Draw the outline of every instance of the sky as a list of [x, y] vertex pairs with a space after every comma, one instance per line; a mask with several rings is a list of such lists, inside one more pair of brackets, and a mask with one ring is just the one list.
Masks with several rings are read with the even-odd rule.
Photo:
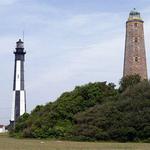
[[24, 30], [25, 36], [24, 40], [26, 52], [25, 71], [25, 86], [27, 94], [27, 112], [30, 112], [37, 105], [43, 105], [51, 101], [55, 101], [63, 92], [73, 90], [75, 86], [86, 84], [90, 82], [106, 81], [115, 83], [117, 85], [122, 76], [123, 68], [124, 51], [125, 41], [125, 24], [130, 11], [134, 8], [141, 12], [141, 15], [144, 21], [146, 50], [147, 55], [148, 73], [150, 74], [150, 23], [150, 0], [0, 0], [0, 66], [1, 70], [0, 77], [0, 124], [8, 124], [10, 119], [11, 113], [13, 80], [14, 62], [14, 53], [16, 41], [21, 38]]

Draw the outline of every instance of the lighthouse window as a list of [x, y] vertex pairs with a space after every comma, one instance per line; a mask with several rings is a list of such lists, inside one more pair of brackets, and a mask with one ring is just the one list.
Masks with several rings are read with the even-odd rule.
[[139, 60], [139, 59], [136, 55], [135, 60], [137, 63]]
[[136, 23], [133, 25], [136, 27], [139, 25]]
[[138, 38], [136, 36], [135, 40], [136, 44], [138, 42]]

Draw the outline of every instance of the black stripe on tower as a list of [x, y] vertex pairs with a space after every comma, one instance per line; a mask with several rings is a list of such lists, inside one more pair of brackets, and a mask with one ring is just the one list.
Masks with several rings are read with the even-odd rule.
[[21, 83], [20, 81], [21, 86], [20, 86], [22, 91], [23, 89], [24, 91], [24, 61], [21, 61], [21, 74], [19, 75], [21, 75], [20, 79], [21, 77]]
[[24, 96], [25, 100], [25, 114], [26, 112], [26, 92], [24, 90], [24, 92], [25, 96], [24, 94], [25, 98]]
[[17, 51], [15, 53], [14, 51], [15, 57], [15, 61], [20, 60], [20, 61], [24, 61], [24, 57], [25, 53], [23, 50], [23, 48], [22, 50], [21, 48], [22, 52], [19, 51], [20, 49], [17, 48]]
[[15, 60], [14, 72], [14, 77], [13, 90], [17, 89], [16, 88], [16, 62]]
[[17, 120], [20, 116], [20, 91], [15, 91], [15, 120]]

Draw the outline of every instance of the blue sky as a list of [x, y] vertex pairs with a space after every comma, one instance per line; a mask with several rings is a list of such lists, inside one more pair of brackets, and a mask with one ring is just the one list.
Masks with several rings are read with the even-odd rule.
[[[56, 100], [56, 98], [60, 96], [62, 92], [72, 90], [77, 85], [81, 85], [89, 82], [104, 81], [113, 82], [117, 85], [122, 75], [125, 34], [125, 23], [131, 9], [136, 8], [140, 11], [145, 23], [145, 36], [147, 57], [148, 69], [150, 64], [150, 42], [150, 4], [149, 0], [69, 0], [0, 0], [0, 65], [1, 71], [0, 84], [0, 124], [7, 123], [10, 118], [12, 98], [13, 72], [14, 66], [14, 58], [13, 51], [15, 47], [15, 42], [22, 37], [22, 31], [25, 30], [25, 47], [27, 52], [25, 66], [25, 77], [27, 96], [27, 111], [30, 112], [36, 105], [45, 103]], [[147, 72], [150, 73], [150, 68]]]

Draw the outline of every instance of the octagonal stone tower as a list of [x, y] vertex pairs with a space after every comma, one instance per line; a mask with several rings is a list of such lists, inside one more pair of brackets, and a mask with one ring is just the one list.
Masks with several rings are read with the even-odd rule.
[[145, 49], [144, 35], [144, 31], [143, 24], [144, 22], [141, 17], [139, 12], [135, 11], [137, 10], [135, 9], [130, 12], [129, 17], [126, 23], [126, 37], [125, 46], [124, 63], [124, 67], [123, 76], [138, 74], [141, 76], [141, 79], [146, 79], [148, 78], [147, 73], [146, 54]]

